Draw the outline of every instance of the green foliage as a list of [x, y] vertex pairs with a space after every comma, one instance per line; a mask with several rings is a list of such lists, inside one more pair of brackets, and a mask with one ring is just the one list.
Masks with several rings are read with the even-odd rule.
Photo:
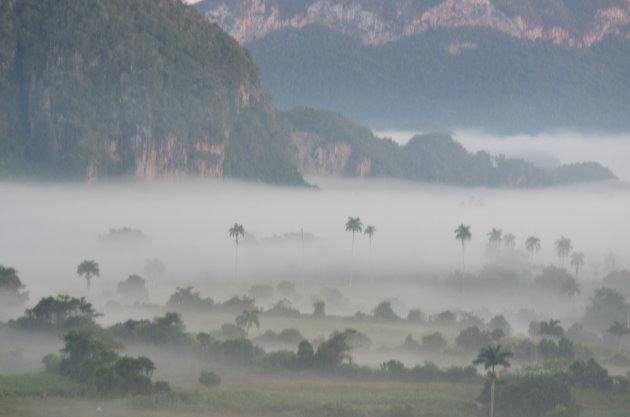
[[43, 330], [62, 331], [73, 328], [87, 328], [95, 326], [94, 318], [98, 317], [100, 314], [95, 311], [90, 303], [83, 298], [75, 298], [65, 295], [59, 295], [55, 298], [51, 297], [42, 298], [32, 309], [27, 309], [22, 317], [10, 321], [9, 325], [13, 327], [25, 330]]
[[117, 323], [108, 329], [116, 337], [129, 342], [139, 342], [154, 345], [177, 345], [188, 344], [190, 340], [185, 331], [185, 326], [180, 315], [177, 313], [167, 313], [162, 317], [156, 317], [151, 321], [143, 319], [139, 320], [134, 320], [130, 319], [123, 323]]
[[571, 297], [580, 293], [579, 285], [575, 277], [573, 276], [563, 268], [559, 268], [554, 266], [548, 266], [543, 269], [542, 274], [535, 278], [534, 283], [539, 288], [555, 292], [559, 294], [565, 294]]
[[[286, 155], [286, 135], [270, 110], [264, 107], [258, 71], [247, 50], [184, 2], [168, 0], [129, 2], [125, 0], [20, 0], [14, 8], [13, 1], [0, 3], [2, 22], [0, 84], [0, 174], [80, 179], [92, 174], [100, 176], [144, 174], [201, 173], [208, 167], [216, 167], [227, 176], [300, 185], [304, 181]], [[213, 145], [225, 146], [225, 162], [222, 166], [223, 156], [209, 150]], [[140, 165], [153, 152], [158, 158], [147, 167]]]
[[441, 333], [437, 332], [435, 333], [429, 334], [422, 337], [422, 348], [425, 350], [434, 352], [444, 350], [447, 346], [447, 340], [443, 337]]
[[612, 378], [608, 375], [608, 371], [604, 368], [592, 358], [587, 361], [576, 361], [571, 364], [568, 371], [568, 380], [573, 386], [583, 388], [592, 388], [604, 390], [610, 390], [614, 384]]
[[0, 265], [0, 301], [4, 306], [22, 307], [28, 299], [28, 292], [23, 291], [25, 287], [22, 283], [18, 275], [18, 272], [13, 268]]
[[193, 286], [183, 288], [177, 287], [176, 291], [169, 298], [166, 304], [167, 307], [185, 310], [190, 310], [203, 311], [210, 310], [214, 305], [214, 301], [210, 298], [202, 298], [199, 292], [193, 292]]
[[[91, 331], [83, 330], [72, 330], [64, 336], [64, 346], [58, 368], [60, 374], [71, 378], [81, 383], [87, 390], [92, 391], [101, 396], [116, 397], [131, 395], [146, 395], [157, 391], [151, 380], [151, 375], [155, 368], [153, 362], [145, 357], [134, 358], [123, 356], [119, 356], [117, 352], [123, 347], [115, 341], [95, 336]], [[161, 385], [157, 388], [161, 390], [165, 386]], [[52, 363], [53, 359], [49, 357], [48, 362]]]
[[148, 291], [145, 285], [146, 281], [140, 276], [136, 274], [133, 274], [128, 277], [126, 281], [119, 282], [117, 285], [117, 293], [124, 297], [126, 299], [132, 301], [144, 301], [148, 300]]
[[317, 407], [313, 409], [306, 413], [306, 417], [365, 417], [365, 415], [360, 409], [347, 405], [340, 403], [329, 403], [322, 406]]
[[590, 298], [590, 304], [587, 306], [586, 313], [582, 321], [587, 326], [595, 326], [603, 331], [607, 330], [612, 322], [616, 321], [625, 322], [627, 318], [627, 312], [630, 308], [626, 301], [625, 297], [617, 291], [611, 288], [601, 288], [595, 290], [593, 297]]
[[215, 373], [211, 371], [201, 371], [201, 373], [199, 379], [199, 383], [202, 385], [209, 387], [215, 387], [220, 385], [221, 384], [221, 380], [220, 376]]
[[472, 326], [461, 331], [456, 338], [456, 342], [457, 346], [465, 349], [474, 350], [478, 350], [482, 348], [491, 344], [492, 340], [491, 333], [487, 331], [481, 330], [476, 326]]
[[382, 301], [378, 306], [374, 308], [373, 313], [374, 318], [379, 320], [390, 321], [397, 321], [401, 319], [393, 310], [391, 306], [391, 302], [387, 301]]
[[[516, 417], [541, 417], [560, 416], [575, 417], [579, 416], [579, 408], [573, 399], [568, 385], [559, 379], [544, 375], [531, 375], [523, 377], [511, 378], [507, 381], [499, 379], [496, 388], [496, 415], [508, 415]], [[478, 399], [487, 404], [490, 399], [490, 382], [488, 381]]]
[[344, 332], [336, 332], [327, 340], [321, 343], [317, 348], [315, 356], [315, 362], [319, 368], [331, 370], [340, 366], [344, 360], [351, 358], [349, 354], [351, 348], [348, 342], [348, 337], [354, 332], [348, 330]]

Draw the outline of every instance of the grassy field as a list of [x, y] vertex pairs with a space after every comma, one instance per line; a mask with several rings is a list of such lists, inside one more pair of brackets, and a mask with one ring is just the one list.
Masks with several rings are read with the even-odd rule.
[[[476, 406], [474, 400], [481, 388], [478, 384], [415, 384], [289, 379], [229, 385], [219, 387], [184, 390], [169, 398], [131, 399], [120, 401], [101, 401], [63, 396], [51, 396], [45, 401], [38, 396], [37, 387], [48, 387], [48, 383], [64, 383], [69, 392], [76, 388], [64, 381], [53, 381], [41, 375], [25, 376], [5, 376], [0, 379], [0, 387], [6, 392], [7, 385], [13, 386], [13, 394], [0, 397], [0, 417], [81, 417], [95, 414], [106, 417], [154, 417], [171, 416], [194, 417], [202, 416], [241, 417], [291, 417], [330, 416], [321, 413], [322, 407], [332, 404], [343, 410], [359, 410], [367, 417], [389, 417], [392, 409], [397, 406], [410, 406], [415, 417], [481, 417], [487, 414]], [[593, 391], [575, 390], [574, 397], [582, 407], [581, 417], [628, 417], [630, 410], [630, 395]], [[97, 407], [103, 411], [96, 414]]]

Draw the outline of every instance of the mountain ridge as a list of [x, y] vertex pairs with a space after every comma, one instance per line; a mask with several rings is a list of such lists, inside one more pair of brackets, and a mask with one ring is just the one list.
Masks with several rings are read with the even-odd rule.
[[630, 2], [626, 0], [582, 0], [578, 1], [560, 0], [551, 2], [544, 0], [374, 0], [367, 1], [343, 0], [237, 0], [228, 2], [224, 0], [204, 0], [194, 5], [211, 21], [217, 23], [240, 42], [246, 44], [260, 39], [280, 29], [320, 25], [370, 45], [382, 45], [434, 29], [444, 29], [462, 27], [485, 27], [524, 40], [532, 41], [545, 40], [570, 48], [589, 47], [599, 42], [609, 34], [630, 38]]

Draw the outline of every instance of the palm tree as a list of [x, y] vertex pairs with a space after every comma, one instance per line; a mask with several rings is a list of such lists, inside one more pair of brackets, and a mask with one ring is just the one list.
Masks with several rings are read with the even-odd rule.
[[504, 245], [507, 249], [514, 249], [516, 245], [516, 238], [513, 234], [509, 233], [509, 234], [504, 235], [502, 240]]
[[364, 231], [364, 234], [368, 235], [370, 247], [370, 263], [372, 267], [372, 238], [376, 231], [376, 229], [374, 225], [367, 225]]
[[236, 249], [235, 256], [235, 279], [239, 278], [238, 277], [238, 255], [239, 239], [239, 235], [243, 238], [245, 234], [245, 230], [242, 224], [235, 223], [229, 230], [229, 236], [235, 238]]
[[259, 312], [256, 308], [252, 310], [244, 310], [240, 315], [236, 317], [235, 322], [240, 327], [245, 328], [247, 335], [252, 325], [256, 325], [257, 328], [260, 328], [259, 317]]
[[352, 232], [352, 269], [349, 284], [351, 288], [354, 275], [354, 250], [355, 232], [362, 232], [363, 228], [363, 224], [359, 217], [354, 218], [352, 217], [348, 217], [348, 220], [345, 225], [345, 232]]
[[472, 235], [470, 231], [470, 226], [465, 226], [467, 225], [460, 224], [457, 229], [454, 230], [456, 239], [457, 240], [461, 241], [462, 247], [462, 272], [465, 272], [465, 260], [464, 256], [465, 248], [465, 241], [471, 240]]
[[562, 264], [564, 264], [564, 261], [571, 252], [573, 248], [572, 245], [571, 240], [563, 236], [555, 242], [556, 246], [556, 250]]
[[345, 225], [345, 231], [348, 232], [352, 232], [352, 249], [354, 252], [354, 243], [355, 233], [358, 232], [362, 232], [363, 228], [363, 224], [360, 219], [359, 217], [355, 218], [351, 217], [348, 217], [348, 220]]
[[573, 267], [575, 267], [576, 273], [576, 277], [579, 273], [579, 268], [584, 265], [584, 259], [585, 257], [583, 253], [579, 252], [573, 252], [571, 256], [571, 258], [570, 262]]
[[498, 229], [493, 227], [491, 231], [487, 233], [488, 239], [489, 237], [488, 244], [491, 248], [498, 249], [499, 246], [502, 240], [502, 229]]
[[540, 240], [539, 238], [534, 236], [531, 236], [526, 240], [525, 245], [526, 249], [531, 255], [532, 260], [534, 256], [534, 254], [539, 252], [541, 248]]
[[489, 370], [488, 375], [491, 381], [491, 408], [490, 417], [494, 417], [495, 391], [495, 384], [497, 377], [495, 369], [496, 366], [510, 367], [510, 363], [507, 359], [513, 356], [512, 352], [506, 350], [502, 350], [501, 345], [497, 345], [496, 347], [490, 346], [482, 349], [479, 353], [477, 358], [473, 362], [474, 365], [483, 365], [486, 370]]
[[84, 276], [86, 280], [88, 293], [90, 291], [91, 285], [91, 280], [92, 276], [100, 277], [99, 265], [93, 260], [85, 260], [79, 264], [76, 271], [79, 276]]

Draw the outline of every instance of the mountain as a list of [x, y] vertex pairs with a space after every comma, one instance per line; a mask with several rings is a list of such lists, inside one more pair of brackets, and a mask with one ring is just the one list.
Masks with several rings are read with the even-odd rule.
[[559, 45], [576, 48], [593, 46], [609, 34], [624, 36], [630, 35], [630, 3], [626, 0], [360, 0], [203, 0], [195, 6], [211, 20], [217, 23], [241, 43], [250, 43], [281, 29], [290, 28], [301, 28], [311, 25], [320, 25], [369, 45], [381, 45], [436, 29], [467, 27], [487, 28], [524, 40], [549, 40]]
[[197, 8], [245, 43], [261, 68], [263, 84], [281, 109], [302, 105], [338, 111], [363, 124], [381, 128], [406, 128], [424, 124], [439, 125], [448, 128], [472, 127], [502, 133], [529, 133], [565, 128], [589, 131], [627, 131], [630, 126], [630, 2], [626, 0], [582, 0], [578, 1], [506, 0], [401, 0], [385, 1], [315, 0], [291, 1], [269, 0], [223, 2], [219, 0], [207, 0], [197, 4]]
[[303, 108], [286, 111], [276, 110], [262, 91], [258, 68], [247, 50], [215, 24], [210, 23], [192, 7], [175, 0], [0, 0], [0, 178], [25, 177], [54, 180], [88, 180], [117, 177], [151, 178], [185, 176], [226, 177], [280, 184], [305, 185], [302, 174], [320, 174], [355, 177], [390, 177], [462, 185], [529, 187], [614, 178], [611, 172], [597, 164], [567, 167], [560, 173], [541, 170], [523, 161], [499, 159], [483, 153], [472, 155], [447, 135], [418, 136], [403, 148], [389, 140], [376, 138], [371, 131], [333, 112]]
[[195, 175], [213, 177], [225, 176], [289, 184], [303, 184], [303, 180], [286, 151], [289, 135], [280, 129], [275, 110], [267, 101], [261, 89], [258, 69], [247, 51], [216, 25], [209, 23], [191, 7], [177, 0], [5, 0], [0, 3], [0, 170], [4, 176], [28, 176], [73, 179], [119, 176], [152, 177]]
[[350, 121], [341, 115], [333, 112], [301, 107], [282, 114], [290, 128], [293, 145], [291, 151], [300, 171], [306, 175], [320, 175], [362, 178], [373, 177], [383, 177], [466, 186], [513, 187], [538, 187], [616, 179], [611, 171], [595, 163], [584, 163], [565, 165], [551, 169], [539, 168], [523, 160], [492, 156], [485, 152], [469, 153], [449, 135], [443, 134], [417, 135], [404, 146], [398, 145], [390, 139], [375, 137], [371, 130]]

